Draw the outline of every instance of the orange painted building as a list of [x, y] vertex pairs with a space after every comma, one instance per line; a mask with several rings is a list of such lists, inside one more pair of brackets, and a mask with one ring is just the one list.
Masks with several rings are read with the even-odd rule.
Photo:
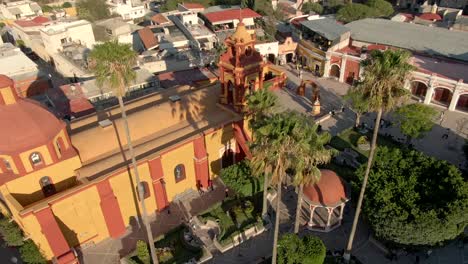
[[[22, 98], [17, 95], [14, 82], [6, 76], [0, 75], [0, 171], [0, 193], [1, 209], [15, 220], [27, 236], [37, 244], [46, 257], [60, 263], [78, 263], [73, 249], [87, 244], [96, 244], [109, 237], [118, 238], [126, 232], [131, 220], [139, 215], [141, 208], [135, 197], [136, 188], [119, 108], [113, 108], [84, 117], [67, 124], [57, 118], [45, 108], [31, 100]], [[263, 63], [253, 48], [254, 38], [247, 34], [241, 23], [234, 35], [228, 41], [230, 50], [220, 58], [224, 74], [221, 78], [221, 90], [218, 83], [202, 87], [179, 86], [126, 103], [129, 127], [138, 165], [139, 174], [145, 190], [146, 208], [151, 214], [161, 211], [180, 195], [187, 191], [208, 187], [210, 180], [217, 176], [221, 168], [227, 166], [249, 154], [246, 142], [250, 138], [242, 114], [248, 84], [254, 81], [253, 90], [262, 89], [263, 77]], [[226, 80], [234, 81], [235, 87], [228, 87]], [[229, 100], [227, 89], [235, 90]]]

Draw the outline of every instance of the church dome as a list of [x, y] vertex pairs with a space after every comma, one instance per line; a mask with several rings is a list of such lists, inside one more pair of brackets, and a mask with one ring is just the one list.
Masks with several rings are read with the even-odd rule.
[[[15, 95], [15, 102], [7, 104], [0, 104], [0, 124], [2, 124], [2, 129], [0, 129], [0, 154], [12, 154], [29, 150], [46, 144], [52, 140], [65, 127], [65, 123], [55, 116], [44, 107], [38, 103], [29, 99], [19, 98]], [[4, 75], [0, 75], [0, 89], [8, 89], [15, 94], [13, 81]]]
[[304, 186], [303, 191], [306, 198], [312, 203], [317, 205], [328, 206], [333, 207], [342, 203], [348, 200], [345, 189], [345, 185], [341, 178], [334, 172], [330, 170], [322, 169], [321, 172], [321, 177], [318, 183], [312, 185]]

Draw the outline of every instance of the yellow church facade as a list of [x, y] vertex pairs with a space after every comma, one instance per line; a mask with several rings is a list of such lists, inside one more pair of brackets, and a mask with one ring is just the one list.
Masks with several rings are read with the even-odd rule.
[[[61, 264], [79, 263], [72, 249], [88, 244], [96, 244], [108, 238], [119, 238], [126, 233], [132, 220], [141, 215], [142, 209], [136, 195], [136, 186], [119, 107], [107, 109], [67, 123], [57, 118], [47, 109], [32, 100], [20, 98], [16, 95], [13, 81], [6, 76], [0, 75], [0, 173], [0, 209], [15, 220], [27, 236], [36, 243], [47, 258]], [[245, 33], [245, 28], [241, 22], [236, 33], [226, 43], [228, 50], [220, 59], [220, 82], [201, 87], [179, 86], [126, 103], [130, 134], [134, 148], [147, 211], [152, 214], [162, 211], [180, 195], [190, 190], [207, 189], [221, 169], [249, 155], [247, 144], [250, 134], [242, 113], [247, 94], [258, 89], [262, 89], [265, 65], [258, 53], [253, 48], [255, 38]]]

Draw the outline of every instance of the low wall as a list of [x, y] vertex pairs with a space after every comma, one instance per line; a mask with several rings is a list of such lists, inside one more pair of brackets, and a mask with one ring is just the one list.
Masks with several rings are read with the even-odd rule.
[[262, 233], [266, 230], [264, 226], [258, 229], [256, 225], [242, 232], [242, 233], [237, 235], [232, 238], [233, 242], [232, 242], [225, 246], [222, 246], [218, 241], [216, 237], [213, 241], [213, 242], [215, 246], [221, 253], [225, 253], [225, 252], [242, 243]]

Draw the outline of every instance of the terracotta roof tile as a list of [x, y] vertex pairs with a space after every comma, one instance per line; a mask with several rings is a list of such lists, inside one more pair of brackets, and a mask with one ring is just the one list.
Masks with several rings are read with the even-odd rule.
[[257, 18], [262, 16], [249, 8], [244, 8], [241, 13], [239, 9], [234, 9], [222, 11], [208, 13], [203, 15], [211, 22], [214, 23], [224, 21], [234, 20], [235, 19], [240, 20], [240, 17], [245, 18]]
[[165, 23], [170, 23], [170, 22], [166, 17], [161, 14], [157, 14], [153, 16], [152, 15], [151, 20], [158, 25], [167, 24]]
[[203, 9], [206, 8], [202, 5], [198, 3], [184, 3], [182, 4], [185, 8], [190, 9]]
[[158, 42], [154, 34], [151, 30], [150, 28], [146, 27], [144, 28], [139, 30], [138, 33], [142, 42], [146, 49], [149, 49], [154, 47], [158, 45]]

